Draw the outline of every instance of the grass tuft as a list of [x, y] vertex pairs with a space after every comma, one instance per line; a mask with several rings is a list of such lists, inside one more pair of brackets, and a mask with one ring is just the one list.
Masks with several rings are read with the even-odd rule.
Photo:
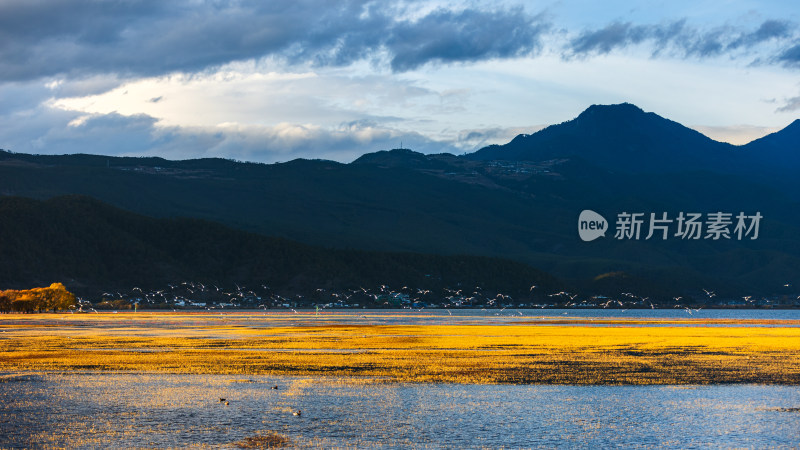
[[290, 445], [291, 441], [286, 437], [274, 432], [270, 432], [248, 437], [234, 444], [239, 448], [252, 449], [277, 448], [284, 447]]

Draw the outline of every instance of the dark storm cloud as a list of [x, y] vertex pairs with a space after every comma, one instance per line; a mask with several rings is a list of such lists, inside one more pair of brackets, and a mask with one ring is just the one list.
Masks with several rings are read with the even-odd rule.
[[456, 12], [441, 10], [435, 11], [415, 22], [400, 23], [395, 26], [386, 44], [393, 56], [391, 63], [392, 68], [397, 71], [409, 70], [433, 61], [444, 62], [458, 62], [482, 60], [489, 58], [503, 58], [514, 57], [535, 52], [540, 46], [540, 36], [549, 29], [549, 24], [540, 17], [530, 17], [521, 8], [507, 11], [486, 12], [471, 10]]
[[773, 39], [787, 38], [791, 36], [792, 27], [790, 23], [785, 21], [771, 20], [767, 20], [755, 31], [748, 33], [742, 33], [738, 38], [731, 42], [728, 46], [730, 48], [746, 47], [754, 45]]
[[[66, 75], [75, 80], [105, 75], [125, 77], [159, 75], [175, 71], [194, 72], [231, 62], [271, 56], [293, 63], [340, 66], [363, 60], [388, 63], [394, 72], [411, 70], [430, 63], [454, 63], [537, 54], [545, 37], [559, 37], [547, 19], [519, 8], [501, 9], [438, 9], [422, 14], [415, 12], [416, 3], [363, 0], [330, 1], [326, 0], [219, 1], [161, 0], [100, 1], [82, 0], [3, 0], [0, 6], [0, 81], [19, 81]], [[759, 60], [794, 67], [800, 65], [794, 24], [778, 20], [768, 20], [751, 30], [724, 27], [704, 31], [679, 21], [649, 26], [618, 21], [597, 29], [586, 30], [565, 45], [564, 57], [583, 57], [607, 53], [633, 45], [648, 43], [654, 55], [668, 49], [684, 56], [706, 57], [746, 49], [771, 40], [786, 46]]]
[[[791, 42], [795, 26], [789, 22], [774, 20], [764, 21], [757, 29], [750, 31], [743, 30], [730, 26], [719, 27], [709, 30], [703, 30], [687, 25], [685, 19], [669, 23], [652, 25], [638, 25], [628, 22], [615, 22], [599, 29], [585, 31], [570, 42], [565, 52], [567, 58], [606, 54], [610, 52], [646, 42], [650, 44], [650, 48], [654, 55], [671, 50], [684, 57], [711, 57], [720, 55], [739, 49], [747, 49], [774, 39], [777, 43]], [[787, 65], [791, 65], [792, 54], [790, 49], [783, 53], [779, 59]]]
[[779, 55], [777, 58], [778, 61], [788, 67], [793, 67], [800, 68], [800, 43], [789, 48]]
[[714, 31], [703, 33], [694, 33], [681, 36], [679, 35], [675, 37], [676, 46], [684, 51], [687, 56], [710, 57], [716, 56], [722, 53], [726, 46], [725, 42], [726, 34], [726, 30], [714, 30]]
[[572, 41], [570, 48], [571, 52], [578, 55], [590, 53], [606, 54], [617, 48], [625, 47], [629, 45], [636, 44], [651, 36], [652, 30], [642, 26], [635, 26], [630, 23], [621, 23], [617, 22], [609, 25], [602, 29], [584, 32], [582, 35]]
[[408, 70], [433, 61], [452, 62], [514, 56], [531, 52], [537, 47], [539, 34], [547, 27], [543, 21], [520, 10], [485, 11], [469, 9], [459, 12], [437, 10], [414, 20], [398, 20], [396, 7], [389, 2], [308, 0], [205, 2], [147, 0], [110, 2], [65, 0], [7, 0], [0, 3], [0, 80], [23, 80], [64, 74], [82, 76], [107, 73], [130, 75], [155, 75], [176, 71], [196, 71], [234, 61], [275, 55], [293, 62], [309, 62], [319, 65], [341, 65], [373, 57], [386, 50], [393, 70]]

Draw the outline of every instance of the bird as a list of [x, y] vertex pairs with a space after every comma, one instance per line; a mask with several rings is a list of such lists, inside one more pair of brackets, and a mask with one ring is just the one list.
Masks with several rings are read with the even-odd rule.
[[278, 389], [278, 386], [276, 385], [274, 386], [272, 386], [271, 389], [276, 390]]
[[300, 410], [298, 410], [292, 413], [294, 414], [292, 415], [296, 416], [300, 416], [302, 415], [302, 411]]
[[226, 401], [226, 399], [224, 398], [219, 398], [219, 402], [221, 403]]
[[228, 401], [225, 401], [225, 404], [226, 406], [230, 404], [229, 403]]

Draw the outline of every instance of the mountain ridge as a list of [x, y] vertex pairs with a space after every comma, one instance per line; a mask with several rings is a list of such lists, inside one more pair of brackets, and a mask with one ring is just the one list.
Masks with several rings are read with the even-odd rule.
[[441, 256], [409, 253], [389, 253], [328, 249], [236, 230], [215, 223], [194, 219], [155, 219], [124, 211], [88, 197], [74, 196], [55, 197], [44, 201], [25, 198], [0, 196], [0, 272], [0, 282], [7, 288], [21, 288], [43, 284], [48, 280], [60, 280], [79, 294], [98, 298], [103, 291], [140, 289], [139, 291], [161, 289], [187, 281], [230, 287], [237, 284], [251, 286], [270, 285], [270, 292], [288, 297], [313, 295], [318, 289], [341, 292], [365, 286], [371, 288], [384, 284], [397, 288], [406, 284], [422, 289], [439, 289], [481, 285], [484, 289], [516, 295], [528, 292], [530, 284], [541, 285], [543, 289], [561, 288], [561, 283], [554, 278], [527, 265], [508, 260], [464, 255]]
[[[691, 158], [703, 149], [682, 148], [678, 160], [671, 154], [639, 164], [628, 155], [646, 158], [654, 149], [637, 152], [649, 139], [622, 150], [609, 143], [581, 147], [591, 152], [542, 151], [529, 160], [485, 159], [444, 154], [425, 155], [405, 148], [369, 153], [348, 164], [322, 160], [298, 160], [276, 164], [245, 163], [219, 159], [172, 161], [156, 158], [122, 158], [86, 155], [40, 156], [0, 152], [0, 194], [44, 199], [71, 194], [88, 196], [131, 212], [157, 218], [189, 217], [217, 222], [239, 230], [331, 248], [502, 257], [519, 261], [569, 281], [588, 282], [606, 273], [623, 272], [653, 286], [670, 286], [678, 295], [701, 286], [740, 292], [776, 293], [790, 279], [800, 278], [800, 186], [790, 163], [758, 164], [736, 158], [728, 165], [716, 163], [713, 158]], [[591, 243], [581, 242], [576, 233], [577, 215], [586, 208], [598, 211], [613, 225], [616, 214], [622, 211], [676, 215], [680, 212], [761, 212], [765, 218], [761, 239], [754, 242], [669, 241], [619, 241], [610, 236]], [[575, 130], [594, 130], [598, 137], [618, 138], [599, 125], [610, 119], [633, 118], [616, 129], [636, 128], [638, 121], [669, 136], [673, 131], [702, 146], [709, 143], [725, 155], [735, 146], [718, 143], [692, 130], [631, 105], [618, 107], [591, 107], [580, 117], [552, 127], [545, 136], [567, 137]], [[760, 143], [791, 153], [796, 124]], [[514, 138], [520, 152], [528, 151], [524, 144], [546, 130]], [[607, 159], [595, 157], [609, 148]]]
[[[558, 157], [581, 157], [609, 169], [639, 172], [672, 170], [677, 171], [684, 170], [686, 166], [727, 171], [739, 171], [751, 161], [752, 155], [750, 144], [739, 146], [713, 140], [697, 131], [628, 103], [613, 105], [592, 105], [574, 119], [545, 128], [532, 134], [517, 136], [507, 144], [487, 146], [463, 157], [480, 160], [540, 160]], [[792, 124], [784, 130], [795, 128]], [[782, 130], [773, 135], [780, 135]]]

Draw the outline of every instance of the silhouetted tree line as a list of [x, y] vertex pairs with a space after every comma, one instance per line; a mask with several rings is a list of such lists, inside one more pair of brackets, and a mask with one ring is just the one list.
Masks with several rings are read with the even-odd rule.
[[64, 285], [60, 283], [53, 283], [49, 287], [37, 288], [26, 290], [8, 290], [0, 291], [0, 312], [6, 313], [11, 312], [23, 312], [27, 313], [38, 312], [49, 310], [55, 311], [68, 309], [76, 306], [76, 299], [75, 295], [68, 291]]

